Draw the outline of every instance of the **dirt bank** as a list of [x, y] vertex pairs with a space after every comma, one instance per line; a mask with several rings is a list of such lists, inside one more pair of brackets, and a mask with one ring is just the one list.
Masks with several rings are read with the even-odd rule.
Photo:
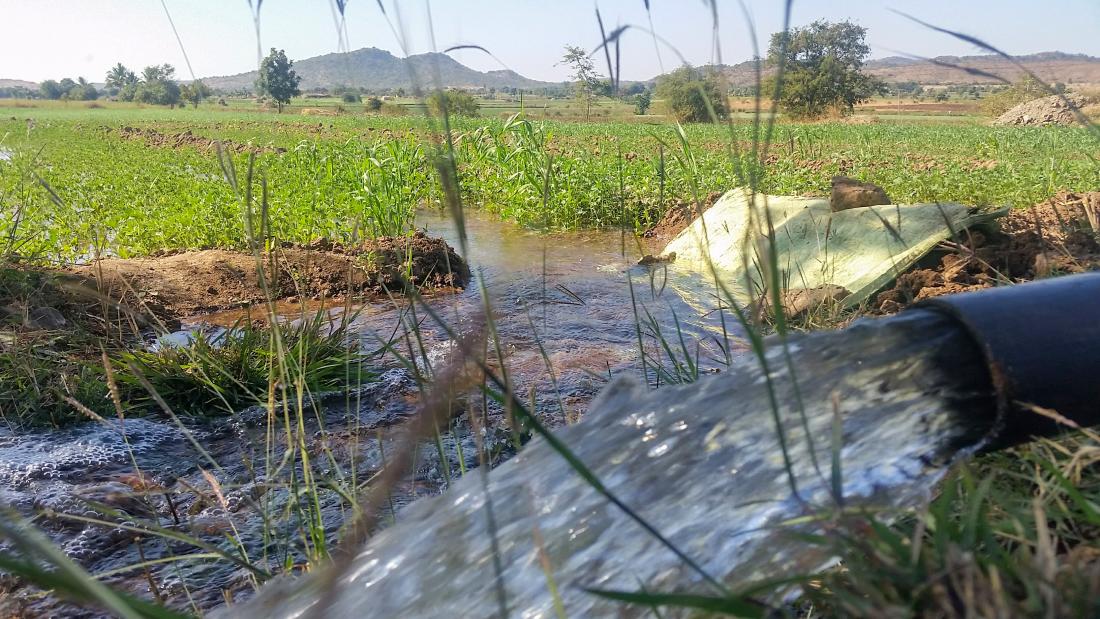
[[75, 284], [100, 291], [124, 305], [145, 309], [156, 315], [184, 317], [201, 313], [261, 303], [270, 295], [274, 299], [312, 298], [339, 298], [401, 290], [406, 277], [420, 289], [464, 287], [469, 279], [469, 269], [455, 251], [443, 241], [417, 232], [414, 236], [376, 239], [352, 249], [320, 240], [307, 246], [291, 245], [280, 247], [263, 258], [268, 283], [266, 292], [258, 274], [256, 257], [250, 253], [221, 250], [193, 251], [155, 257], [125, 259], [111, 258], [69, 270]]
[[963, 234], [959, 244], [950, 251], [933, 254], [931, 265], [925, 268], [917, 268], [899, 276], [893, 287], [879, 294], [871, 306], [870, 313], [883, 314], [892, 313], [915, 301], [942, 295], [991, 287], [1000, 284], [1021, 282], [1061, 274], [1075, 273], [1100, 269], [1100, 192], [1078, 193], [1063, 192], [1048, 200], [1028, 208], [1015, 210], [1001, 219], [997, 230], [980, 231], [973, 230]]
[[686, 201], [682, 201], [669, 209], [661, 219], [652, 227], [643, 233], [644, 238], [651, 239], [653, 243], [663, 245], [669, 242], [685, 229], [698, 217], [722, 197], [720, 192], [711, 192], [703, 198], [701, 205]]

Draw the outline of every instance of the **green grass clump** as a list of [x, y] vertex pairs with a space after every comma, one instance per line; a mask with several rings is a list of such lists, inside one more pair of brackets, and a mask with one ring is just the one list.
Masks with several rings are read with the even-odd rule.
[[224, 332], [212, 336], [197, 330], [191, 343], [181, 347], [169, 346], [157, 351], [135, 350], [121, 352], [113, 360], [115, 378], [131, 405], [156, 408], [162, 402], [175, 413], [199, 416], [223, 415], [251, 405], [266, 403], [270, 397], [281, 397], [281, 383], [285, 374], [307, 391], [316, 394], [348, 386], [349, 373], [358, 380], [364, 380], [369, 376], [360, 366], [368, 359], [348, 333], [346, 320], [332, 326], [322, 313], [312, 319], [276, 328], [260, 327], [242, 321]]
[[1056, 440], [1044, 439], [1009, 451], [987, 455], [965, 465], [941, 486], [939, 496], [927, 507], [891, 526], [882, 525], [874, 516], [843, 519], [828, 542], [840, 558], [840, 567], [805, 585], [806, 603], [816, 610], [810, 616], [954, 617], [1091, 617], [1100, 616], [1100, 478], [1095, 473], [1100, 463], [1100, 436], [1086, 431]]

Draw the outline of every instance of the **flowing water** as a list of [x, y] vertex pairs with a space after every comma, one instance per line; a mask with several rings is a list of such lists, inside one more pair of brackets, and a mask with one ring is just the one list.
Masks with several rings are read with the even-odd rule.
[[[618, 499], [666, 537], [710, 577], [738, 589], [764, 579], [812, 573], [832, 562], [826, 548], [810, 546], [800, 534], [818, 532], [811, 517], [837, 507], [901, 507], [922, 500], [953, 458], [981, 445], [983, 430], [967, 413], [992, 420], [991, 388], [981, 380], [960, 380], [961, 368], [982, 368], [977, 352], [965, 350], [966, 337], [941, 317], [915, 312], [908, 317], [859, 324], [840, 334], [819, 334], [792, 339], [790, 351], [796, 360], [788, 367], [778, 346], [767, 356], [783, 414], [773, 423], [764, 386], [767, 377], [756, 360], [742, 356], [729, 372], [688, 385], [651, 390], [622, 378], [606, 390], [581, 424], [563, 429], [558, 435]], [[579, 476], [548, 443], [538, 441], [483, 478], [473, 474], [461, 480], [446, 495], [417, 503], [402, 513], [400, 522], [379, 534], [342, 570], [273, 584], [233, 617], [542, 617], [649, 616], [652, 609], [605, 600], [585, 589], [712, 593], [703, 576]], [[797, 397], [790, 376], [799, 375], [806, 419], [790, 412]], [[769, 601], [782, 603], [783, 587]], [[944, 359], [952, 358], [961, 366], [950, 369]]]
[[[260, 512], [279, 513], [297, 504], [287, 479], [267, 477], [282, 452], [269, 453], [265, 411], [257, 407], [219, 421], [180, 425], [158, 418], [87, 424], [59, 431], [26, 434], [0, 429], [0, 499], [39, 525], [70, 555], [95, 574], [119, 571], [108, 580], [126, 589], [149, 596], [148, 574], [153, 575], [159, 595], [177, 605], [209, 610], [228, 598], [252, 596], [252, 579], [246, 570], [225, 560], [178, 561], [143, 570], [124, 570], [139, 562], [199, 552], [196, 548], [116, 526], [94, 525], [78, 518], [150, 522], [194, 535], [275, 571], [304, 562], [300, 530], [293, 517], [279, 523], [265, 522]], [[535, 401], [540, 417], [554, 427], [576, 421], [612, 375], [640, 374], [637, 327], [629, 279], [642, 317], [647, 309], [666, 336], [678, 342], [677, 327], [704, 371], [722, 366], [727, 353], [721, 314], [703, 309], [714, 305], [709, 289], [674, 268], [635, 266], [639, 251], [632, 239], [616, 233], [592, 232], [546, 235], [522, 230], [475, 212], [467, 221], [469, 264], [488, 292], [505, 363], [516, 391]], [[319, 475], [358, 484], [378, 471], [394, 448], [393, 431], [413, 410], [420, 393], [412, 372], [388, 357], [379, 376], [349, 393], [318, 398], [305, 440]], [[463, 469], [477, 466], [476, 448], [465, 420], [458, 419], [453, 429], [420, 450], [411, 478], [395, 490], [388, 507], [402, 520], [403, 506], [417, 498], [440, 494]], [[406, 305], [383, 299], [358, 308], [353, 327], [368, 350], [398, 334], [399, 349], [411, 351], [422, 366], [443, 364], [453, 351], [446, 332], [420, 312], [420, 339], [399, 336], [413, 317]], [[460, 333], [481, 322], [482, 290], [476, 282], [464, 292], [430, 298], [430, 305]], [[348, 514], [347, 502], [336, 492], [322, 491], [319, 515], [331, 540]], [[443, 215], [424, 212], [418, 224], [459, 247], [454, 225]], [[501, 461], [510, 454], [510, 434], [501, 422], [487, 437]], [[666, 277], [677, 277], [698, 292], [686, 300], [664, 285]], [[53, 598], [28, 600], [27, 613], [58, 613]], [[199, 322], [228, 324], [242, 315], [238, 312], [202, 318]], [[650, 381], [666, 380], [650, 370]], [[168, 339], [185, 343], [184, 333]], [[103, 505], [116, 513], [103, 517]], [[539, 342], [554, 373], [548, 370]]]

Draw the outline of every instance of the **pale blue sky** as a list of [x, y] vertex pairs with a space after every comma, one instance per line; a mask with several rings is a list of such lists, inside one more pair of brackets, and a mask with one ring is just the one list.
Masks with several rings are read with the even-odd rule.
[[[970, 46], [912, 23], [888, 11], [891, 7], [943, 26], [977, 35], [1013, 54], [1052, 50], [1100, 55], [1100, 0], [833, 0], [795, 0], [793, 20], [796, 25], [818, 19], [850, 19], [870, 28], [868, 39], [877, 58], [899, 52], [927, 55], [974, 53]], [[181, 78], [190, 76], [159, 0], [0, 0], [0, 78], [40, 79], [81, 76], [100, 82], [107, 68], [120, 61], [134, 69], [165, 61], [176, 65]], [[565, 79], [566, 70], [555, 65], [565, 44], [574, 43], [590, 48], [600, 40], [593, 9], [598, 4], [609, 28], [617, 24], [647, 24], [643, 0], [434, 0], [430, 4], [438, 49], [469, 42], [487, 47], [511, 69], [533, 78], [554, 81]], [[256, 67], [256, 43], [247, 0], [166, 0], [198, 77], [238, 73]], [[261, 14], [263, 46], [284, 48], [293, 60], [336, 51], [339, 43], [333, 21], [332, 0], [265, 0]], [[701, 0], [651, 0], [655, 28], [695, 65], [712, 59], [709, 10]], [[347, 11], [348, 48], [379, 47], [401, 55], [400, 47], [373, 0], [348, 0]], [[750, 58], [752, 49], [739, 5], [735, 0], [719, 0], [722, 60], [733, 63]], [[411, 54], [431, 50], [425, 0], [384, 0], [392, 19], [400, 11]], [[647, 79], [660, 71], [652, 39], [642, 32], [632, 32], [623, 41], [623, 79]], [[767, 35], [781, 27], [780, 0], [745, 0], [766, 48]], [[457, 60], [481, 70], [501, 68], [495, 61], [477, 52], [456, 52]], [[665, 68], [678, 64], [672, 53], [662, 49]]]

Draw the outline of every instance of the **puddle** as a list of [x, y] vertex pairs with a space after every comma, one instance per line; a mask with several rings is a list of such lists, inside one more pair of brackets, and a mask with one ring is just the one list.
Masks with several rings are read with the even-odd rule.
[[[260, 514], [305, 509], [281, 470], [277, 479], [265, 477], [284, 455], [281, 442], [271, 452], [265, 410], [256, 406], [230, 418], [178, 427], [166, 420], [143, 419], [83, 425], [62, 431], [30, 434], [0, 433], [0, 496], [27, 517], [47, 512], [36, 521], [57, 544], [94, 574], [142, 562], [199, 552], [190, 546], [70, 518], [94, 516], [87, 502], [103, 504], [139, 519], [151, 520], [237, 553], [226, 537], [232, 532], [249, 556], [277, 572], [287, 563], [303, 564], [302, 542], [272, 539], [297, 535], [293, 520], [272, 530]], [[482, 312], [482, 290], [486, 291], [511, 384], [550, 426], [561, 426], [583, 416], [591, 400], [612, 375], [641, 375], [635, 312], [661, 329], [679, 354], [678, 323], [689, 353], [705, 371], [723, 365], [721, 321], [708, 290], [671, 266], [652, 269], [635, 265], [639, 253], [632, 240], [614, 232], [582, 232], [545, 235], [523, 230], [478, 213], [469, 213], [467, 223], [468, 257], [475, 280], [464, 292], [427, 299], [429, 306], [459, 333], [472, 329]], [[343, 481], [370, 479], [396, 447], [396, 427], [410, 415], [420, 395], [413, 374], [390, 357], [376, 378], [349, 393], [317, 398], [303, 421], [305, 445], [319, 473]], [[385, 511], [400, 520], [402, 507], [421, 497], [438, 495], [465, 469], [477, 467], [477, 449], [466, 415], [459, 415], [452, 429], [419, 450], [412, 474], [390, 497]], [[226, 561], [173, 561], [150, 568], [162, 596], [181, 608], [192, 600], [201, 610], [220, 606], [227, 596], [244, 600], [253, 594], [249, 573]], [[414, 315], [405, 304], [386, 300], [357, 307], [352, 329], [368, 350], [399, 335]], [[421, 338], [398, 338], [402, 352], [417, 351], [437, 370], [450, 357], [454, 346], [445, 330], [416, 308]], [[349, 511], [345, 499], [335, 491], [323, 490], [308, 507], [331, 543]], [[505, 459], [511, 452], [511, 437], [499, 412], [490, 407], [491, 428], [482, 438]], [[424, 211], [417, 222], [431, 235], [444, 237], [457, 249], [460, 245], [453, 222], [438, 213]], [[108, 580], [123, 589], [149, 596], [146, 574], [130, 570]], [[33, 598], [23, 610], [34, 615], [56, 614], [65, 608], [52, 598]], [[231, 327], [245, 312], [224, 312], [197, 321]], [[187, 331], [164, 337], [158, 346], [185, 344], [190, 337]], [[288, 555], [263, 557], [275, 547], [292, 549]], [[289, 316], [301, 311], [300, 305], [280, 304]], [[649, 362], [650, 381], [659, 379]], [[667, 280], [677, 280], [676, 293]]]

